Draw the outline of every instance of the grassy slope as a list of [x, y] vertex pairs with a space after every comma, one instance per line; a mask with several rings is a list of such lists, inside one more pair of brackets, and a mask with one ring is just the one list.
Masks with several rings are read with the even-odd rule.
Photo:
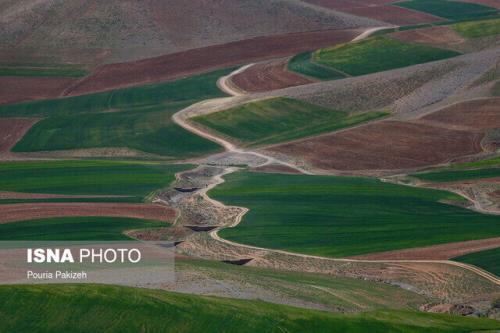
[[172, 122], [171, 117], [173, 113], [197, 101], [225, 95], [216, 86], [216, 80], [221, 76], [228, 73], [231, 69], [213, 72], [171, 82], [141, 86], [113, 91], [53, 100], [38, 101], [0, 107], [0, 117], [5, 116], [48, 117], [35, 125], [15, 147], [13, 151], [24, 152], [86, 148], [119, 147], [126, 147], [171, 158], [185, 158], [198, 156], [219, 151], [220, 147], [214, 143], [189, 133]]
[[191, 167], [187, 165], [167, 165], [155, 163], [145, 163], [102, 161], [47, 161], [45, 162], [12, 162], [0, 164], [0, 191], [11, 191], [33, 193], [69, 194], [92, 195], [121, 195], [134, 196], [142, 198], [151, 192], [167, 185], [174, 180], [175, 173]]
[[392, 332], [463, 332], [474, 330], [500, 328], [499, 321], [399, 311], [389, 311], [371, 312], [354, 315], [341, 315], [272, 304], [260, 301], [248, 301], [196, 296], [158, 291], [110, 286], [92, 285], [81, 286], [61, 285], [56, 288], [45, 286], [20, 286], [0, 287], [0, 330], [22, 332], [95, 332], [99, 331], [114, 332], [255, 332]]
[[438, 182], [445, 182], [487, 178], [500, 177], [500, 157], [494, 157], [496, 158], [487, 159], [479, 161], [455, 164], [455, 165], [434, 171], [410, 175], [412, 176], [425, 181]]
[[395, 5], [410, 9], [424, 12], [451, 20], [461, 20], [478, 18], [495, 14], [497, 10], [493, 8], [478, 4], [444, 0], [414, 0], [410, 1], [394, 3]]
[[317, 50], [313, 56], [313, 61], [318, 63], [341, 71], [348, 74], [355, 76], [373, 73], [433, 61], [449, 58], [459, 55], [460, 53], [417, 44], [405, 43], [381, 36], [377, 36], [363, 40], [359, 42], [346, 44], [339, 46]]
[[497, 249], [488, 250], [470, 254], [455, 258], [453, 260], [474, 265], [484, 269], [497, 275], [500, 276], [500, 248], [495, 248]]
[[314, 78], [322, 80], [328, 80], [341, 79], [347, 76], [335, 70], [328, 67], [317, 64], [312, 61], [312, 52], [305, 52], [295, 56], [289, 61], [288, 66], [288, 70], [308, 76]]
[[244, 146], [254, 146], [277, 143], [340, 129], [383, 116], [388, 114], [383, 112], [373, 112], [357, 115], [350, 115], [344, 112], [333, 110], [301, 101], [285, 98], [275, 98], [262, 101], [250, 103], [227, 110], [193, 118], [192, 120], [237, 141], [242, 142]]
[[47, 219], [33, 220], [4, 224], [0, 224], [0, 241], [40, 241], [89, 241], [93, 240], [106, 241], [116, 241], [130, 239], [122, 233], [128, 230], [144, 229], [166, 227], [168, 226], [165, 222], [141, 220], [142, 219], [124, 218], [100, 217], [65, 217], [63, 218], [51, 218]]
[[428, 302], [426, 298], [416, 293], [398, 287], [383, 283], [321, 274], [287, 271], [247, 266], [230, 265], [215, 261], [187, 259], [176, 259], [176, 268], [178, 272], [198, 273], [209, 276], [222, 284], [226, 283], [231, 284], [235, 282], [253, 288], [263, 289], [271, 295], [276, 292], [281, 295], [285, 295], [289, 298], [323, 305], [328, 309], [332, 309], [338, 312], [340, 306], [340, 311], [365, 311], [379, 309], [417, 309], [421, 305]]
[[248, 173], [229, 174], [226, 182], [209, 193], [212, 197], [231, 205], [249, 207], [250, 211], [237, 227], [225, 229], [220, 232], [221, 237], [238, 242], [264, 247], [325, 256], [340, 257], [383, 251], [425, 246], [442, 243], [494, 237], [500, 235], [500, 222], [497, 217], [479, 214], [460, 207], [440, 203], [441, 200], [461, 200], [458, 196], [447, 192], [401, 186], [381, 182], [375, 179], [339, 177], [265, 174]]
[[467, 22], [458, 23], [453, 25], [453, 28], [465, 38], [476, 38], [489, 36], [500, 35], [500, 19], [490, 19], [492, 20], [487, 20]]
[[76, 65], [62, 64], [58, 65], [48, 64], [6, 64], [0, 63], [0, 76], [15, 76], [38, 77], [81, 77], [85, 76], [90, 73], [80, 65]]

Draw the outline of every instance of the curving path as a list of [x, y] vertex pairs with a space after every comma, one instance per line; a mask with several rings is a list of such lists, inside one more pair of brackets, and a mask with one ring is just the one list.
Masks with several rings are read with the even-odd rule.
[[[223, 138], [200, 127], [195, 126], [189, 122], [189, 118], [201, 114], [205, 114], [213, 112], [229, 105], [234, 102], [241, 102], [237, 98], [243, 96], [242, 91], [235, 91], [228, 82], [232, 75], [240, 73], [253, 64], [249, 64], [232, 73], [218, 80], [218, 86], [227, 93], [233, 95], [233, 97], [221, 98], [203, 101], [195, 104], [174, 114], [172, 118], [175, 123], [190, 132], [214, 142], [222, 146], [228, 152], [238, 154], [251, 154], [264, 159], [266, 161], [261, 166], [272, 164], [280, 164], [298, 171], [304, 174], [313, 175], [314, 173], [287, 162], [278, 159], [252, 150], [244, 150], [236, 147], [236, 145]], [[341, 262], [382, 263], [436, 263], [449, 265], [459, 267], [472, 272], [497, 285], [500, 285], [500, 279], [494, 275], [479, 268], [468, 264], [446, 260], [373, 260], [351, 259], [341, 259], [324, 257], [290, 252], [282, 250], [278, 250], [258, 247], [234, 242], [221, 238], [218, 234], [220, 228], [209, 232], [210, 236], [215, 240], [232, 246], [245, 248], [255, 250], [266, 251], [270, 253], [277, 253], [304, 258], [309, 258]], [[227, 167], [219, 174], [213, 177], [211, 184], [198, 193], [206, 200], [212, 204], [219, 207], [226, 207], [223, 203], [208, 197], [207, 192], [217, 186], [224, 182], [223, 176], [239, 170], [234, 167]], [[243, 217], [249, 210], [244, 207], [240, 207], [240, 212], [232, 223], [226, 227], [235, 227], [240, 223]], [[353, 41], [360, 40], [369, 36], [379, 30], [385, 29], [388, 27], [380, 27], [378, 28], [369, 29], [354, 39]]]

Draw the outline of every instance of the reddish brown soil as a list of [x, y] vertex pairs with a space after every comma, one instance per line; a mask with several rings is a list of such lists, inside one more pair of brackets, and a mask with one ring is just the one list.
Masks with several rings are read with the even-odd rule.
[[204, 72], [216, 69], [255, 61], [288, 56], [304, 51], [316, 49], [330, 45], [350, 41], [362, 32], [359, 30], [326, 30], [319, 31], [260, 37], [225, 44], [190, 50], [183, 52], [132, 62], [100, 66], [93, 75], [86, 78], [67, 91], [66, 95], [75, 95], [136, 85], [164, 81]]
[[351, 171], [370, 170], [394, 170], [420, 167], [442, 163], [459, 157], [476, 154], [482, 151], [480, 144], [483, 134], [453, 130], [411, 122], [385, 121], [339, 132], [268, 148], [272, 151], [300, 158], [315, 168], [325, 170]]
[[108, 198], [125, 197], [123, 196], [109, 196], [103, 195], [105, 196], [99, 195], [95, 196], [89, 195], [71, 195], [49, 194], [27, 193], [14, 192], [10, 192], [0, 191], [0, 199], [48, 199], [71, 198]]
[[500, 1], [496, 0], [459, 0], [462, 2], [466, 2], [480, 4], [491, 7], [495, 8], [500, 9]]
[[280, 58], [282, 59], [273, 60], [256, 64], [252, 66], [243, 72], [232, 77], [230, 82], [233, 84], [239, 89], [248, 92], [261, 92], [268, 91], [295, 86], [302, 85], [314, 82], [310, 79], [304, 77], [291, 72], [286, 69], [289, 58]]
[[284, 165], [274, 164], [271, 164], [251, 169], [258, 172], [271, 173], [279, 173], [293, 174], [297, 174], [301, 173], [297, 170]]
[[480, 131], [489, 129], [500, 128], [500, 98], [490, 98], [488, 99], [480, 99], [468, 101], [452, 105], [441, 110], [433, 113], [422, 118], [423, 121], [443, 125], [450, 128], [476, 130]]
[[421, 23], [428, 23], [432, 22], [443, 21], [442, 18], [425, 13], [394, 6], [388, 4], [395, 2], [390, 0], [370, 1], [354, 0], [350, 1], [346, 0], [306, 0], [307, 2], [328, 8], [348, 13], [359, 16], [362, 16], [390, 23], [398, 25], [407, 25]]
[[0, 104], [6, 104], [38, 99], [55, 98], [59, 96], [66, 88], [75, 83], [78, 79], [72, 78], [37, 77], [12, 77], [6, 76], [4, 77], [0, 77]]
[[17, 141], [21, 139], [24, 135], [38, 120], [31, 118], [0, 118], [0, 155], [9, 153], [10, 149], [15, 145]]
[[390, 251], [351, 257], [355, 259], [380, 260], [445, 260], [471, 253], [500, 247], [500, 237], [498, 238], [494, 238], [479, 240], [468, 241], [451, 243], [425, 247], [419, 248]]
[[406, 42], [412, 42], [428, 44], [433, 45], [447, 45], [458, 44], [464, 42], [464, 39], [454, 30], [450, 27], [446, 26], [436, 26], [434, 27], [414, 30], [400, 31], [389, 35], [401, 41]]
[[18, 221], [47, 218], [64, 217], [82, 217], [86, 216], [113, 217], [125, 217], [164, 221], [171, 221], [176, 217], [176, 212], [172, 209], [160, 205], [146, 204], [98, 203], [32, 203], [28, 204], [9, 204], [0, 206], [0, 223], [6, 223]]

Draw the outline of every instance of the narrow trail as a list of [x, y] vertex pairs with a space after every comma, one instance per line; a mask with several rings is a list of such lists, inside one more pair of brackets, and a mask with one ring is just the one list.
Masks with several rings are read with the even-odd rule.
[[[241, 149], [231, 142], [204, 129], [191, 124], [188, 119], [194, 116], [209, 113], [215, 109], [229, 105], [233, 99], [243, 96], [241, 92], [233, 90], [227, 83], [231, 76], [242, 72], [254, 64], [249, 64], [224, 77], [220, 78], [217, 84], [220, 89], [233, 96], [229, 97], [207, 100], [195, 104], [174, 114], [172, 120], [178, 125], [192, 133], [216, 143], [222, 146], [226, 152], [237, 154], [250, 154], [265, 160], [260, 166], [271, 164], [279, 164], [296, 170], [303, 174], [310, 175], [316, 174], [295, 165], [255, 151]], [[210, 237], [215, 240], [231, 246], [262, 251], [290, 256], [340, 262], [365, 263], [420, 263], [443, 264], [458, 267], [472, 272], [497, 285], [500, 285], [500, 279], [494, 275], [479, 268], [471, 265], [449, 260], [373, 260], [351, 259], [331, 258], [297, 253], [248, 245], [230, 241], [220, 237], [218, 233], [221, 229], [231, 227], [236, 227], [242, 220], [249, 209], [244, 207], [236, 207], [241, 210], [232, 223], [221, 228], [215, 229], [209, 233]], [[212, 177], [212, 182], [205, 188], [198, 192], [205, 200], [216, 207], [229, 208], [225, 204], [209, 197], [207, 192], [224, 182], [224, 176], [237, 171], [240, 168], [232, 167], [225, 167], [222, 172]], [[380, 27], [366, 30], [352, 41], [358, 41], [367, 37], [377, 31], [392, 27]]]

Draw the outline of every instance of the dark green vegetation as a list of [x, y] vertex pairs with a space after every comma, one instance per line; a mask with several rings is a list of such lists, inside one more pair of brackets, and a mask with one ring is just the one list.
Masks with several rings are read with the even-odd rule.
[[490, 36], [499, 35], [500, 33], [500, 19], [489, 19], [491, 20], [486, 20], [467, 22], [458, 23], [454, 25], [453, 24], [453, 28], [464, 37], [469, 38], [474, 38]]
[[451, 20], [455, 20], [474, 19], [494, 15], [498, 12], [495, 8], [493, 8], [478, 4], [457, 1], [441, 0], [410, 0], [412, 1], [398, 2], [394, 4], [394, 5], [431, 14]]
[[87, 75], [90, 73], [80, 65], [62, 64], [6, 64], [0, 63], [0, 76], [16, 76], [39, 77], [82, 77]]
[[145, 163], [106, 161], [48, 161], [44, 162], [12, 162], [0, 164], [0, 191], [8, 191], [32, 193], [40, 193], [82, 195], [124, 195], [142, 198], [151, 192], [166, 186], [174, 180], [175, 173], [190, 168], [190, 165], [169, 165], [154, 163]]
[[196, 296], [151, 290], [99, 285], [60, 285], [56, 288], [48, 286], [10, 286], [0, 287], [0, 318], [0, 330], [7, 332], [183, 332], [241, 332], [369, 332], [373, 333], [404, 332], [468, 332], [473, 330], [500, 329], [500, 322], [492, 320], [402, 311], [385, 311], [369, 312], [353, 315], [343, 315], [273, 304], [260, 301], [249, 301], [210, 297]]
[[330, 67], [353, 76], [368, 74], [433, 61], [444, 59], [460, 55], [458, 52], [436, 48], [419, 44], [405, 43], [382, 36], [377, 36], [357, 42], [318, 50], [313, 54], [313, 61], [322, 65]]
[[446, 182], [466, 180], [491, 178], [496, 177], [500, 177], [500, 157], [494, 157], [496, 158], [487, 159], [479, 161], [457, 164], [435, 171], [410, 175], [412, 176], [425, 181], [436, 182]]
[[245, 146], [255, 146], [278, 143], [344, 128], [387, 115], [387, 112], [370, 112], [361, 114], [351, 115], [345, 112], [337, 111], [298, 100], [286, 98], [275, 98], [247, 104], [222, 111], [192, 118], [192, 120], [235, 140], [240, 142]]
[[0, 107], [0, 117], [4, 116], [47, 117], [34, 126], [12, 150], [18, 152], [26, 152], [89, 148], [106, 148], [123, 147], [172, 158], [186, 158], [218, 152], [221, 148], [216, 144], [192, 134], [172, 122], [171, 116], [182, 108], [201, 100], [225, 96], [216, 86], [217, 78], [232, 71], [227, 69], [166, 83], [148, 85], [106, 92], [53, 100], [38, 101]]
[[493, 249], [474, 253], [469, 254], [459, 257], [453, 259], [453, 260], [474, 265], [484, 269], [500, 277], [500, 248]]
[[381, 182], [377, 179], [341, 177], [265, 174], [242, 172], [226, 176], [226, 182], [209, 192], [211, 196], [228, 204], [246, 207], [250, 209], [238, 226], [221, 230], [220, 236], [234, 241], [257, 246], [325, 256], [342, 257], [384, 251], [425, 246], [436, 244], [494, 237], [500, 235], [500, 221], [497, 216], [483, 215], [460, 207], [442, 203], [442, 201], [462, 201], [461, 197], [448, 192], [395, 185]]
[[270, 294], [277, 293], [291, 299], [298, 299], [305, 302], [321, 305], [336, 312], [343, 311], [349, 312], [388, 309], [417, 309], [421, 305], [428, 302], [428, 299], [416, 293], [398, 287], [383, 283], [343, 277], [320, 274], [287, 271], [247, 266], [230, 265], [215, 261], [191, 259], [176, 259], [176, 271], [181, 272], [200, 273], [216, 279], [222, 284], [226, 283], [231, 284], [236, 281], [240, 284], [253, 288], [263, 289]]
[[347, 76], [344, 74], [339, 72], [334, 69], [318, 64], [312, 61], [312, 56], [313, 52], [305, 52], [307, 53], [302, 53], [295, 56], [289, 61], [288, 66], [288, 70], [308, 76], [314, 78], [322, 80], [332, 80], [345, 78]]
[[54, 218], [35, 220], [22, 221], [13, 223], [0, 224], [0, 241], [73, 241], [88, 241], [92, 240], [109, 241], [126, 240], [130, 238], [123, 234], [123, 231], [141, 229], [158, 228], [167, 226], [165, 222], [155, 221], [151, 221], [129, 218], [95, 217], [65, 217], [63, 218]]

